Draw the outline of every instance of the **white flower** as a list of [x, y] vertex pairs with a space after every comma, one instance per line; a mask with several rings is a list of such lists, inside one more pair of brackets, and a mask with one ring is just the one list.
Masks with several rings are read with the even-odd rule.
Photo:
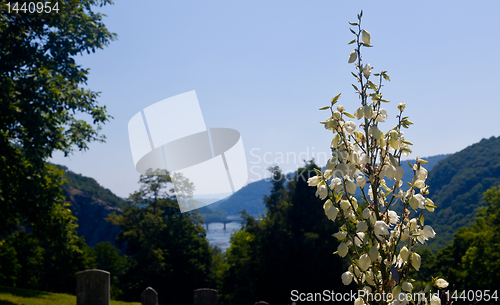
[[356, 224], [357, 232], [366, 232], [368, 230], [368, 226], [366, 222], [365, 221], [361, 221]]
[[365, 253], [359, 259], [359, 263], [362, 270], [365, 271], [369, 268], [371, 264], [371, 260], [369, 256]]
[[436, 286], [441, 289], [448, 287], [449, 283], [445, 280], [441, 278], [440, 278], [436, 280], [435, 285]]
[[351, 272], [347, 271], [343, 273], [341, 277], [342, 279], [342, 281], [344, 285], [348, 285], [352, 282], [353, 276], [353, 274]]
[[370, 64], [366, 64], [363, 68], [363, 72], [364, 76], [368, 79], [372, 71], [372, 66], [371, 68]]
[[376, 121], [379, 122], [385, 122], [384, 118], [385, 120], [388, 116], [388, 113], [387, 112], [384, 108], [380, 108], [380, 111], [379, 109]]
[[436, 234], [432, 227], [428, 225], [427, 225], [425, 226], [424, 226], [423, 230], [423, 234], [428, 238], [434, 238]]
[[363, 109], [364, 116], [368, 119], [370, 119], [372, 117], [373, 113], [373, 109], [371, 105], [368, 104], [364, 106]]
[[441, 303], [441, 301], [438, 295], [436, 294], [431, 294], [430, 299], [430, 305], [440, 305]]
[[370, 44], [370, 42], [371, 36], [369, 32], [365, 30], [362, 30], [362, 39], [365, 44]]
[[360, 232], [356, 233], [356, 235], [354, 239], [354, 243], [359, 247], [361, 247], [365, 237], [365, 234], [363, 232]]
[[365, 177], [361, 175], [356, 178], [356, 183], [358, 187], [362, 188], [366, 185], [366, 181]]
[[387, 167], [385, 171], [385, 175], [387, 176], [387, 178], [391, 180], [395, 178], [396, 172], [396, 167], [392, 165], [391, 165], [387, 166]]
[[418, 271], [420, 269], [421, 263], [421, 258], [419, 254], [414, 252], [412, 255], [411, 260], [412, 266]]
[[417, 195], [412, 196], [409, 201], [411, 208], [414, 209], [420, 208], [421, 209], [425, 209], [425, 199], [421, 194], [417, 194]]
[[416, 187], [420, 189], [424, 188], [425, 186], [425, 182], [426, 181], [422, 180], [418, 179], [420, 180], [415, 181], [415, 185], [414, 183], [415, 187]]
[[408, 282], [404, 282], [401, 287], [403, 291], [410, 292], [413, 290], [413, 286], [412, 284]]
[[359, 297], [354, 301], [354, 305], [364, 305], [365, 303], [361, 297]]
[[308, 182], [309, 187], [310, 186], [317, 186], [317, 184], [321, 181], [319, 177], [320, 176], [312, 176], [314, 177], [310, 177], [307, 182]]
[[337, 109], [339, 112], [343, 112], [345, 110], [345, 106], [343, 105], [339, 105], [338, 107], [337, 105]]
[[363, 211], [362, 214], [363, 218], [366, 219], [370, 218], [371, 211], [370, 210], [367, 206]]
[[409, 251], [405, 245], [400, 251], [400, 254], [399, 255], [401, 259], [402, 259], [404, 263], [405, 262], [408, 260], [409, 255]]
[[401, 180], [403, 176], [404, 172], [404, 171], [401, 166], [397, 166], [396, 169], [396, 174], [395, 176], [396, 180]]
[[351, 122], [350, 120], [346, 122], [344, 126], [346, 130], [346, 131], [348, 134], [352, 134], [355, 131], [356, 127], [356, 123], [352, 121]]
[[356, 190], [356, 186], [355, 183], [349, 180], [347, 180], [346, 183], [346, 188], [347, 192], [351, 193], [349, 194], [354, 194]]
[[348, 251], [348, 247], [347, 247], [346, 243], [342, 242], [338, 247], [338, 252], [339, 256], [344, 257], [345, 257]]
[[424, 180], [424, 182], [427, 178], [428, 171], [424, 168], [421, 165], [420, 168], [417, 172], [417, 178], [421, 180]]
[[333, 221], [336, 219], [339, 211], [335, 206], [331, 206], [327, 211], [327, 214], [326, 212], [328, 219], [329, 219]]
[[363, 116], [364, 114], [364, 111], [362, 107], [359, 107], [359, 108], [355, 110], [354, 115], [359, 121]]
[[340, 205], [343, 210], [347, 210], [351, 208], [351, 206], [348, 200], [344, 199], [342, 201], [341, 199]]
[[356, 50], [354, 50], [350, 53], [348, 63], [352, 63], [357, 59], [357, 55]]
[[327, 197], [328, 193], [328, 189], [327, 189], [326, 185], [322, 184], [323, 185], [319, 185], [316, 192], [316, 196], [317, 196], [322, 200], [323, 200]]
[[399, 221], [400, 217], [395, 211], [389, 210], [388, 215], [390, 223], [395, 224]]
[[379, 235], [389, 235], [389, 230], [388, 232], [389, 226], [383, 221], [376, 221], [375, 225], [374, 226], [375, 235], [380, 239], [382, 237]]
[[338, 232], [334, 234], [333, 235], [340, 241], [344, 240], [347, 235], [347, 232], [341, 231]]
[[335, 191], [338, 192], [342, 190], [342, 182], [340, 178], [339, 177], [335, 177], [337, 178], [332, 179], [330, 184], [330, 188]]

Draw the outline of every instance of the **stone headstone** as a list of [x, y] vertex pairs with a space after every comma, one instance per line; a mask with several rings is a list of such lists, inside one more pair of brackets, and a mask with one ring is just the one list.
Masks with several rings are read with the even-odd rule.
[[158, 305], [158, 295], [156, 291], [153, 288], [149, 287], [142, 292], [141, 297], [141, 305]]
[[110, 305], [110, 273], [106, 271], [102, 270], [94, 269], [86, 270], [76, 273], [76, 289], [77, 305]]
[[204, 288], [200, 289], [194, 290], [193, 297], [193, 305], [217, 305], [217, 303], [218, 291], [214, 289]]

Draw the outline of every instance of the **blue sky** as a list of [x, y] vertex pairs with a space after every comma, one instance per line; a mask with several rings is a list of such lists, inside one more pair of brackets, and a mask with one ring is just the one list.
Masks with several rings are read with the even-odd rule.
[[384, 97], [392, 102], [385, 107], [393, 119], [381, 127], [385, 131], [395, 124], [396, 107], [399, 102], [406, 102], [406, 113], [415, 124], [405, 134], [406, 139], [414, 144], [411, 158], [456, 152], [482, 139], [500, 135], [499, 126], [500, 102], [497, 92], [500, 61], [498, 54], [500, 23], [497, 13], [500, 9], [499, 1], [272, 1], [131, 1], [125, 0], [97, 10], [108, 15], [104, 21], [110, 31], [118, 34], [118, 39], [102, 50], [76, 58], [78, 63], [90, 70], [88, 88], [102, 92], [99, 101], [114, 118], [102, 128], [108, 142], [91, 144], [88, 151], [75, 153], [68, 158], [56, 153], [51, 161], [68, 166], [70, 170], [91, 177], [123, 198], [138, 189], [139, 174], [135, 171], [128, 139], [127, 125], [132, 116], [146, 107], [163, 99], [192, 90], [196, 91], [207, 127], [224, 127], [236, 129], [241, 133], [247, 157], [251, 182], [263, 178], [267, 167], [276, 163], [286, 170], [295, 170], [303, 161], [329, 151], [331, 136], [319, 123], [328, 116], [317, 108], [327, 105], [332, 97], [342, 92], [341, 102], [351, 114], [358, 107], [359, 101], [352, 88], [354, 65], [346, 63], [353, 46], [346, 44], [354, 37], [349, 31], [348, 21], [356, 21], [356, 15], [363, 8], [362, 27], [371, 32], [374, 48], [364, 49], [363, 60], [374, 67], [374, 72], [387, 69], [392, 81], [384, 88]]

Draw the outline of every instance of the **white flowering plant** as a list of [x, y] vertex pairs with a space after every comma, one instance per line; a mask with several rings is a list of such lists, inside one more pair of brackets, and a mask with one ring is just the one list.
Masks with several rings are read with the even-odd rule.
[[[404, 113], [406, 103], [398, 103], [397, 124], [385, 133], [379, 125], [389, 117], [388, 111], [381, 106], [390, 102], [384, 98], [382, 91], [383, 82], [390, 81], [387, 71], [372, 74], [373, 67], [369, 64], [363, 64], [361, 53], [362, 48], [371, 47], [371, 34], [361, 27], [362, 10], [358, 16], [358, 22], [348, 22], [357, 29], [350, 29], [355, 37], [350, 43], [356, 46], [349, 56], [348, 63], [355, 63], [355, 72], [351, 72], [358, 83], [352, 85], [361, 103], [352, 114], [346, 111], [343, 105], [335, 106], [338, 102], [341, 94], [336, 95], [331, 101], [331, 105], [320, 108], [320, 110], [330, 110], [331, 114], [323, 123], [325, 128], [334, 134], [331, 144], [332, 157], [328, 160], [325, 171], [317, 170], [317, 175], [308, 179], [308, 185], [317, 188], [316, 195], [325, 201], [323, 207], [327, 218], [339, 223], [340, 231], [333, 235], [341, 242], [335, 253], [348, 260], [349, 268], [342, 276], [343, 283], [348, 286], [353, 280], [366, 295], [357, 297], [355, 304], [371, 304], [376, 294], [388, 297], [377, 302], [381, 304], [441, 304], [441, 299], [432, 289], [445, 288], [449, 284], [443, 279], [433, 278], [432, 283], [420, 292], [418, 300], [415, 296], [410, 273], [420, 270], [421, 256], [413, 250], [418, 243], [422, 244], [436, 235], [432, 227], [424, 224], [424, 211], [433, 212], [436, 207], [431, 199], [427, 197], [430, 187], [426, 184], [427, 170], [423, 167], [428, 162], [417, 157], [415, 164], [408, 163], [413, 174], [413, 179], [407, 182], [407, 189], [403, 189], [403, 177], [404, 171], [401, 161], [402, 154], [408, 156], [412, 144], [405, 139], [403, 130], [413, 124]], [[398, 204], [403, 206], [401, 216], [394, 209]], [[357, 191], [364, 204], [359, 204], [355, 196]]]

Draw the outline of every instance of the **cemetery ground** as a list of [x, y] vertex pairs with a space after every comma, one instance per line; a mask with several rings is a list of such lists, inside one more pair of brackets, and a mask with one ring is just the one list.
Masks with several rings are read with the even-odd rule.
[[[55, 293], [24, 289], [6, 287], [4, 286], [0, 286], [0, 305], [68, 305], [72, 305], [76, 304], [76, 296], [67, 294]], [[110, 305], [139, 305], [139, 302], [124, 302], [111, 300]]]

